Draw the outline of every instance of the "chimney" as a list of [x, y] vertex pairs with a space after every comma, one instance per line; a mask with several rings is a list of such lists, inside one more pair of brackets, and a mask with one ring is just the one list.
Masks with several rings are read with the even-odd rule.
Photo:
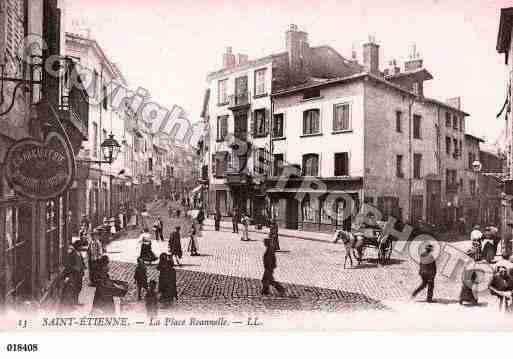
[[389, 67], [388, 69], [389, 75], [396, 75], [400, 73], [400, 69], [397, 65], [397, 63], [395, 59], [389, 62]]
[[378, 76], [380, 75], [379, 66], [379, 45], [375, 43], [375, 38], [369, 35], [369, 42], [363, 45], [363, 63], [365, 71], [373, 74]]
[[299, 31], [297, 25], [291, 23], [289, 30], [286, 31], [286, 47], [288, 55], [289, 66], [291, 85], [303, 82], [306, 80], [306, 76], [308, 72], [309, 56], [308, 34], [303, 31]]
[[235, 55], [232, 52], [232, 47], [227, 47], [226, 49], [226, 53], [223, 54], [223, 69], [230, 69], [235, 67], [236, 63]]
[[460, 97], [455, 97], [453, 98], [448, 99], [444, 102], [446, 102], [446, 104], [450, 106], [458, 109], [459, 111], [461, 108], [461, 101]]
[[409, 60], [405, 62], [405, 72], [414, 71], [423, 67], [423, 61], [420, 56], [420, 55], [417, 51], [416, 46], [417, 45], [413, 44], [411, 53], [409, 56]]
[[352, 47], [351, 58], [351, 62], [355, 64], [357, 63], [357, 53], [355, 49], [355, 45], [353, 43]]
[[248, 62], [248, 56], [244, 54], [239, 54], [241, 53], [237, 54], [237, 66], [241, 66], [247, 64]]

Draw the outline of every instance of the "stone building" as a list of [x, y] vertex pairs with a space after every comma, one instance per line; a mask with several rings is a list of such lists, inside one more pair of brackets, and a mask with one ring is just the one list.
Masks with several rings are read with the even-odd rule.
[[[358, 63], [355, 50], [350, 58], [345, 58], [329, 46], [310, 46], [307, 33], [292, 25], [285, 33], [285, 51], [252, 61], [237, 62], [229, 50], [224, 56], [224, 69], [208, 75], [210, 98], [207, 116], [209, 122], [211, 159], [210, 196], [223, 213], [230, 212], [230, 206], [242, 208], [255, 217], [260, 213], [254, 193], [259, 193], [258, 182], [263, 181], [269, 206], [282, 224], [290, 228], [330, 229], [350, 224], [344, 213], [357, 211], [364, 202], [379, 208], [384, 218], [393, 215], [407, 221], [452, 222], [463, 213], [462, 199], [466, 164], [463, 154], [466, 113], [461, 110], [458, 97], [444, 102], [430, 98], [424, 94], [424, 82], [433, 78], [414, 48], [402, 70], [394, 60], [384, 70], [380, 65], [380, 47], [373, 38], [363, 45], [363, 63]], [[266, 74], [264, 96], [254, 99], [247, 89], [255, 89], [255, 81], [246, 85], [246, 79], [257, 79], [261, 70]], [[238, 204], [229, 196], [238, 193], [234, 184], [246, 190], [254, 196], [238, 196]], [[231, 104], [229, 99], [236, 99], [239, 93], [248, 93], [247, 102]], [[257, 155], [247, 148], [267, 148], [272, 155]], [[233, 157], [241, 158], [246, 164], [244, 169], [233, 164]], [[261, 107], [270, 108], [269, 113], [259, 118], [257, 110]], [[240, 143], [233, 145], [234, 140], [226, 137], [233, 132]], [[328, 194], [340, 194], [341, 198], [332, 197], [327, 201]], [[279, 178], [287, 168], [286, 181]]]

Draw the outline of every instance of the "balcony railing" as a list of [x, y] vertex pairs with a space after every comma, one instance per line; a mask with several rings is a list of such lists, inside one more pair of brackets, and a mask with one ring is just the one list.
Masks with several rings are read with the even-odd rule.
[[70, 91], [68, 95], [61, 96], [60, 112], [62, 118], [72, 124], [80, 133], [84, 141], [88, 139], [88, 129], [89, 109], [88, 96], [86, 91], [73, 87]]
[[250, 93], [248, 92], [241, 92], [243, 93], [234, 94], [229, 96], [228, 107], [231, 109], [236, 109], [245, 107], [249, 107], [250, 103]]

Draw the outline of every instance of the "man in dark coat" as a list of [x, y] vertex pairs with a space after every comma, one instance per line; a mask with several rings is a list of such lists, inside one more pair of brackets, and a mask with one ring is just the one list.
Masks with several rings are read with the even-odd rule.
[[157, 242], [159, 240], [164, 241], [163, 230], [163, 223], [160, 217], [157, 217], [155, 230], [156, 232], [156, 238]]
[[421, 291], [427, 286], [427, 302], [434, 302], [433, 297], [434, 285], [434, 281], [436, 274], [436, 263], [435, 259], [432, 254], [433, 248], [432, 244], [428, 244], [423, 251], [420, 256], [420, 265], [419, 274], [422, 281], [418, 288], [416, 288], [412, 294], [412, 299]]
[[169, 249], [170, 255], [172, 259], [176, 260], [177, 265], [181, 265], [179, 261], [182, 257], [181, 239], [180, 236], [180, 228], [178, 225], [170, 235], [169, 244]]
[[85, 268], [84, 260], [81, 255], [77, 249], [78, 245], [76, 241], [73, 245], [68, 245], [68, 253], [64, 261], [64, 272], [65, 276], [69, 276], [73, 282], [74, 292], [73, 301], [75, 305], [79, 305], [78, 299], [80, 293], [82, 289], [82, 282], [84, 274]]
[[214, 216], [215, 227], [215, 231], [219, 231], [220, 227], [221, 215], [219, 208], [216, 208], [216, 210]]
[[262, 279], [262, 286], [261, 295], [269, 295], [269, 286], [273, 286], [280, 294], [282, 297], [285, 293], [285, 290], [281, 284], [274, 280], [274, 271], [276, 267], [276, 259], [274, 247], [269, 237], [264, 239], [264, 244], [266, 248], [263, 256], [264, 272]]
[[239, 210], [235, 209], [232, 216], [232, 219], [233, 233], [238, 233], [238, 224], [240, 220], [240, 216], [238, 211]]

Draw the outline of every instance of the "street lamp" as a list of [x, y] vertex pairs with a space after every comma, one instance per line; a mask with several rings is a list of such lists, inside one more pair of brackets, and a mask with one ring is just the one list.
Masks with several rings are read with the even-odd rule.
[[82, 162], [86, 163], [90, 163], [103, 164], [101, 163], [111, 164], [115, 161], [121, 149], [121, 147], [117, 140], [115, 139], [113, 134], [111, 133], [108, 138], [103, 141], [100, 146], [103, 156], [104, 160], [98, 160], [100, 161], [92, 160], [79, 160]]
[[479, 188], [479, 175], [482, 169], [482, 165], [480, 161], [476, 160], [472, 162], [472, 167], [475, 174], [476, 172], [476, 194], [478, 197], [478, 221], [481, 222], [481, 208]]

